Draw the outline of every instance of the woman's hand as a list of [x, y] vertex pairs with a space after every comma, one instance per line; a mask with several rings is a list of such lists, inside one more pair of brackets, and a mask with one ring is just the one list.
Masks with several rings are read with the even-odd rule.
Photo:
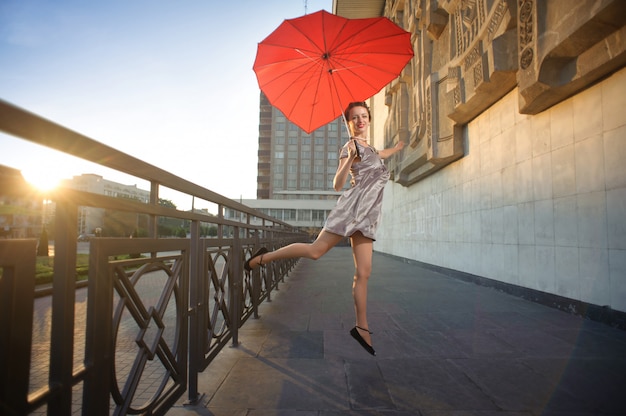
[[356, 158], [358, 154], [356, 146], [356, 140], [358, 140], [354, 137], [352, 137], [348, 144], [348, 157], [351, 161], [352, 160]]
[[381, 159], [385, 159], [400, 151], [404, 148], [405, 144], [406, 143], [402, 141], [398, 141], [393, 147], [387, 148], [380, 151], [379, 150], [379, 155]]

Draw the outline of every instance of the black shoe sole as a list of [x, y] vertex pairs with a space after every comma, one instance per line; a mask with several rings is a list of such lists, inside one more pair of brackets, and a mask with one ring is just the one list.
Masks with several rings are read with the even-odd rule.
[[350, 330], [350, 335], [369, 353], [374, 356], [376, 355], [375, 351], [362, 337], [359, 333], [356, 327], [355, 327]]
[[244, 262], [244, 269], [247, 271], [251, 271], [252, 269], [250, 265], [250, 261], [255, 258], [268, 252], [268, 249], [264, 247], [261, 247], [254, 253], [252, 255], [249, 259]]

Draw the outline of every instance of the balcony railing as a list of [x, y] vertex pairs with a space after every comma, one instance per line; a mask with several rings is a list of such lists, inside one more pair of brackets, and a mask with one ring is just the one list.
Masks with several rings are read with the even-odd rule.
[[[49, 297], [35, 300], [36, 239], [0, 239], [0, 413], [71, 415], [80, 410], [83, 415], [142, 413], [162, 414], [186, 393], [189, 403], [199, 401], [198, 374], [206, 368], [228, 342], [238, 344], [238, 330], [250, 316], [256, 316], [259, 303], [270, 298], [272, 291], [296, 263], [292, 260], [280, 261], [250, 274], [243, 271], [243, 260], [261, 245], [274, 249], [289, 243], [307, 240], [307, 236], [289, 225], [80, 134], [0, 100], [0, 131], [98, 164], [150, 182], [150, 203], [145, 203], [63, 188], [45, 195], [56, 204], [54, 232], [55, 237], [54, 274]], [[79, 206], [128, 212], [149, 217], [148, 238], [92, 238], [89, 243], [89, 267], [87, 289], [78, 289], [75, 281]], [[161, 187], [175, 190], [196, 200], [208, 201], [217, 207], [217, 215], [173, 209], [158, 205]], [[174, 218], [190, 223], [190, 238], [157, 238], [157, 225], [160, 217]], [[2, 183], [1, 194], [28, 198], [25, 188], [14, 183]], [[205, 223], [217, 227], [217, 237], [202, 238], [199, 231]], [[50, 316], [38, 316], [37, 302], [49, 302]], [[238, 213], [234, 218], [224, 218], [225, 211]]]

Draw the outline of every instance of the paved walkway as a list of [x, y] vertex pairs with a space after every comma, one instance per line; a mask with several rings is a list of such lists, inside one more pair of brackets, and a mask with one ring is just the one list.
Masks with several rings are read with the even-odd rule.
[[248, 319], [240, 333], [240, 347], [226, 347], [201, 376], [199, 390], [207, 395], [199, 406], [176, 405], [167, 415], [264, 416], [401, 415], [442, 416], [526, 416], [530, 415], [573, 416], [626, 415], [626, 332], [511, 296], [492, 289], [453, 279], [381, 254], [375, 254], [373, 271], [369, 286], [369, 317], [377, 357], [371, 357], [349, 336], [348, 331], [354, 324], [351, 294], [352, 266], [350, 248], [335, 248], [319, 261], [302, 260], [274, 295], [273, 301], [262, 305], [260, 319]]

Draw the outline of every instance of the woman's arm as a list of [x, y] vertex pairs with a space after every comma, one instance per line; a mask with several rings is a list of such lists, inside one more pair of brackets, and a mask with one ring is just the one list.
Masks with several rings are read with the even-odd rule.
[[356, 156], [356, 150], [353, 139], [352, 141], [351, 139], [348, 145], [348, 156], [340, 159], [338, 167], [333, 180], [333, 187], [337, 192], [341, 190], [344, 186], [349, 174], [352, 163]]
[[381, 159], [385, 159], [391, 156], [404, 148], [405, 144], [403, 141], [398, 141], [398, 143], [393, 147], [384, 149], [378, 152]]

